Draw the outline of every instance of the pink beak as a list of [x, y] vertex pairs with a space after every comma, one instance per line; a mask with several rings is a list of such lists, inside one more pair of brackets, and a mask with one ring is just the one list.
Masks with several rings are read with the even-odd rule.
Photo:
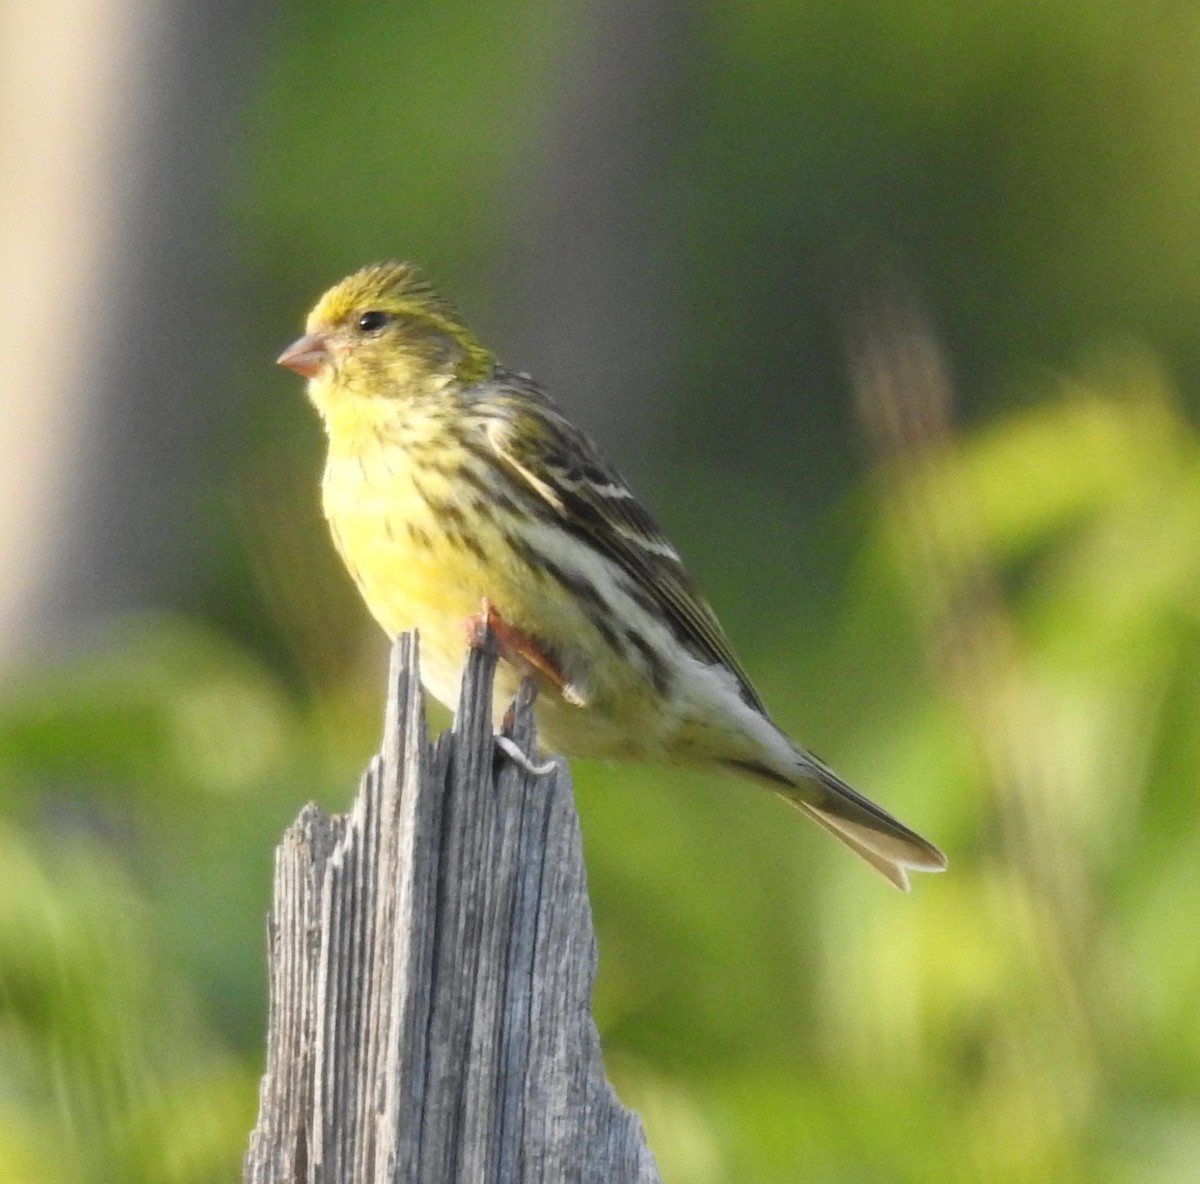
[[326, 339], [321, 333], [311, 333], [300, 338], [289, 346], [277, 359], [277, 364], [288, 368], [307, 378], [315, 378], [331, 360], [331, 356]]

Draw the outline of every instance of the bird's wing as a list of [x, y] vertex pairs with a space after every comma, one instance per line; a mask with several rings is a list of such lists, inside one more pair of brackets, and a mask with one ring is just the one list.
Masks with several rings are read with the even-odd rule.
[[743, 700], [765, 715], [765, 707], [733, 652], [712, 609], [703, 598], [671, 543], [621, 478], [585, 435], [567, 421], [543, 392], [521, 376], [515, 376], [476, 407], [482, 413], [485, 439], [510, 476], [548, 508], [565, 529], [609, 558], [629, 577], [627, 591], [650, 611], [664, 620], [682, 646], [702, 661], [723, 666], [736, 678]]

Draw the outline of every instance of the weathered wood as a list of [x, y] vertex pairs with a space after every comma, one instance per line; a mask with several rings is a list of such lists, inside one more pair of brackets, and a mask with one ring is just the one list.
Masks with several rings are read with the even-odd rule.
[[[383, 751], [370, 765], [349, 815], [330, 818], [310, 804], [285, 835], [276, 857], [274, 901], [269, 924], [271, 1002], [266, 1071], [260, 1090], [260, 1112], [245, 1161], [245, 1184], [561, 1184], [565, 1181], [652, 1184], [659, 1180], [637, 1117], [619, 1104], [605, 1079], [590, 1004], [596, 957], [577, 820], [566, 768], [534, 778], [495, 748], [490, 720], [494, 655], [478, 650], [470, 659], [455, 727], [431, 745], [427, 739], [414, 638], [401, 637], [393, 650]], [[518, 701], [505, 732], [526, 752], [535, 752], [531, 704]]]

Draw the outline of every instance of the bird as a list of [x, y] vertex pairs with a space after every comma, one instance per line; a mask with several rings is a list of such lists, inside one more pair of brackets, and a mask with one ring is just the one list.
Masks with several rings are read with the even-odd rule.
[[841, 841], [896, 887], [908, 891], [910, 871], [937, 872], [947, 867], [943, 852], [852, 787], [775, 724], [679, 554], [620, 474], [532, 377], [506, 367], [476, 337], [457, 310], [410, 263], [386, 262], [366, 266], [324, 292], [306, 319], [305, 331], [276, 361], [307, 379], [307, 394], [324, 424], [328, 447], [320, 495], [333, 542], [372, 615], [390, 637], [417, 630], [424, 689], [453, 712], [468, 651], [488, 625], [498, 645], [497, 714], [527, 678], [536, 686], [535, 714], [541, 746], [565, 756], [715, 768], [765, 785]]

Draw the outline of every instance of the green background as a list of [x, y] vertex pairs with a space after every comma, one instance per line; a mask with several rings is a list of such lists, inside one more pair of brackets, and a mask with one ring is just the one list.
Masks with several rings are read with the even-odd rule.
[[[264, 926], [274, 843], [306, 800], [342, 810], [379, 738], [385, 646], [334, 559], [316, 506], [321, 434], [296, 378], [271, 366], [322, 289], [363, 262], [416, 259], [503, 359], [537, 374], [599, 439], [683, 549], [779, 722], [950, 854], [950, 870], [900, 897], [766, 793], [686, 771], [574, 765], [599, 944], [596, 1015], [613, 1084], [643, 1119], [667, 1184], [876, 1181], [1191, 1182], [1200, 1162], [1200, 810], [1200, 444], [1195, 431], [1200, 293], [1200, 9], [1130, 2], [551, 4], [512, 0], [361, 6], [305, 2], [258, 14], [207, 150], [212, 233], [178, 240], [206, 277], [207, 317], [157, 397], [208, 406], [197, 485], [169, 531], [189, 541], [142, 594], [89, 621], [86, 643], [36, 649], [0, 689], [0, 1180], [193, 1182], [234, 1179], [254, 1116], [265, 1021]], [[888, 382], [855, 386], [864, 341], [882, 350]], [[126, 325], [128, 349], [155, 352], [153, 335]], [[887, 430], [889, 406], [917, 427]]]

